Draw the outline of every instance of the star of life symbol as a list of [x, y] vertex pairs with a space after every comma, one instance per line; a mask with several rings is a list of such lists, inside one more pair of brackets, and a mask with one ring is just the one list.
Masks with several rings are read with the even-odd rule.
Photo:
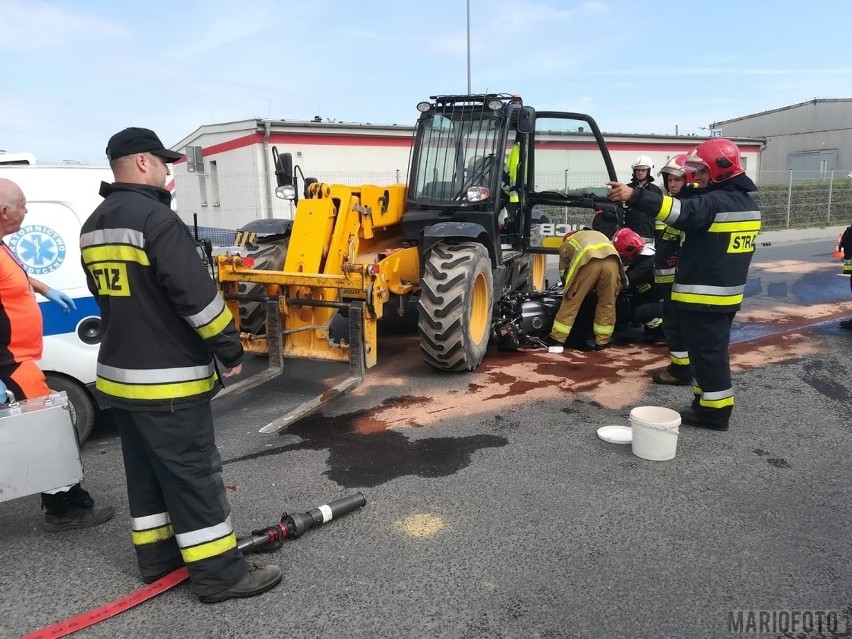
[[42, 275], [54, 271], [60, 267], [66, 256], [66, 244], [60, 235], [50, 227], [39, 225], [24, 226], [16, 233], [11, 236], [8, 245], [11, 250], [30, 275]]

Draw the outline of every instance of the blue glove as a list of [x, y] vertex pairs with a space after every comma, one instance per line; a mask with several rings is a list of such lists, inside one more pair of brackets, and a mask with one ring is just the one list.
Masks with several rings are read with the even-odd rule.
[[0, 382], [0, 404], [6, 403], [7, 401], [7, 396], [6, 394], [7, 388], [5, 384], [1, 379]]
[[70, 313], [72, 310], [77, 311], [76, 306], [72, 298], [65, 293], [51, 288], [44, 293], [44, 297], [53, 302], [57, 303], [66, 313]]

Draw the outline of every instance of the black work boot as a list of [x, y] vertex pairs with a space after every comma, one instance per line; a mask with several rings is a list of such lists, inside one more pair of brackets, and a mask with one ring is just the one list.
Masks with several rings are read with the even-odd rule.
[[701, 415], [695, 413], [694, 409], [689, 409], [681, 412], [681, 423], [685, 425], [716, 431], [727, 431], [730, 427], [727, 419], [723, 421], [711, 421]]
[[81, 488], [79, 484], [75, 484], [70, 490], [52, 494], [42, 493], [42, 506], [45, 510], [45, 516], [44, 529], [48, 532], [56, 532], [93, 527], [101, 524], [112, 518], [115, 510], [110, 506], [97, 508], [94, 507], [94, 502], [88, 492]]
[[270, 590], [279, 584], [282, 578], [282, 572], [277, 566], [271, 565], [262, 567], [250, 565], [249, 570], [245, 577], [236, 584], [218, 593], [199, 596], [200, 601], [207, 604], [222, 602], [234, 598], [245, 598], [259, 595]]
[[691, 385], [691, 379], [680, 378], [673, 375], [666, 369], [653, 372], [652, 379], [654, 383], [666, 385], [687, 386]]

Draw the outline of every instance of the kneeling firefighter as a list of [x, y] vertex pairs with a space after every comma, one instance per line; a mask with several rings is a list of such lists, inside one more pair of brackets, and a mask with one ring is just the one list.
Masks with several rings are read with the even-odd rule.
[[592, 293], [596, 296], [593, 327], [594, 341], [586, 346], [591, 350], [601, 350], [609, 346], [615, 327], [615, 306], [616, 298], [626, 283], [619, 255], [612, 243], [604, 234], [593, 230], [582, 230], [566, 235], [560, 249], [559, 269], [564, 283], [563, 299], [554, 321], [548, 345], [564, 345], [571, 332], [583, 301]]
[[646, 245], [645, 241], [634, 231], [625, 227], [617, 231], [612, 238], [613, 244], [625, 267], [627, 285], [619, 297], [617, 303], [617, 328], [634, 324], [643, 324], [648, 335], [649, 331], [648, 325], [657, 321], [661, 323], [662, 305], [658, 289], [654, 286], [655, 249]]

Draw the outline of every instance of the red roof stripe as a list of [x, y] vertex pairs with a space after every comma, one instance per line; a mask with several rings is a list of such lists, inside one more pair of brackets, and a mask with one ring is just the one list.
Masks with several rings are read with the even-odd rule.
[[[368, 136], [316, 134], [277, 133], [270, 136], [269, 143], [281, 145], [328, 145], [370, 147], [392, 147], [407, 148], [411, 146], [412, 141], [411, 137]], [[621, 151], [635, 152], [642, 151], [658, 152], [675, 154], [687, 152], [705, 140], [697, 137], [694, 142], [666, 142], [662, 143], [646, 142], [609, 142], [607, 145], [610, 152]], [[262, 144], [263, 136], [259, 133], [253, 133], [203, 148], [203, 152], [205, 157], [257, 144]], [[740, 151], [759, 152], [761, 144], [739, 144]], [[571, 149], [593, 149], [597, 146], [592, 142], [584, 143], [571, 143]], [[178, 163], [186, 160], [181, 158]]]

